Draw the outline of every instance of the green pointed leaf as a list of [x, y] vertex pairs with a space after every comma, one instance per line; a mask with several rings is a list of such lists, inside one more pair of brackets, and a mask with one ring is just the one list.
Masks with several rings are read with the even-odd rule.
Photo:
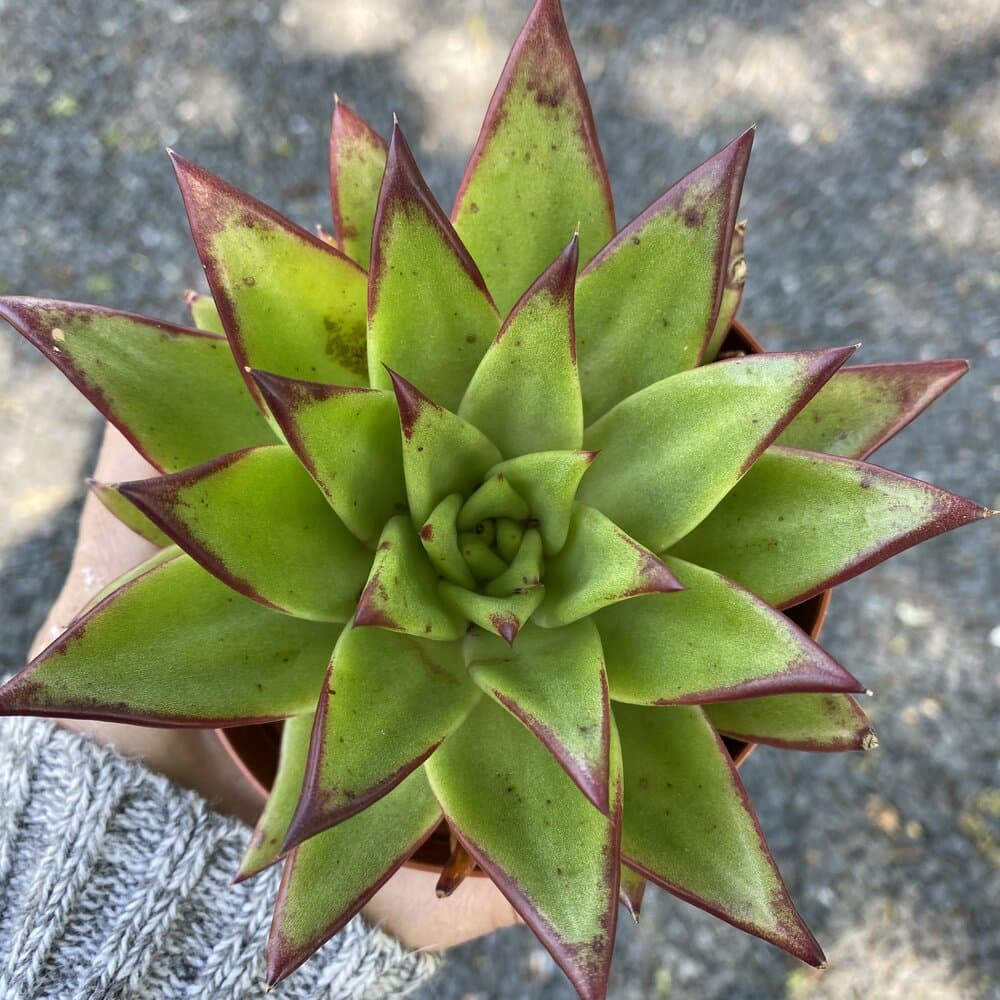
[[582, 998], [604, 997], [615, 933], [619, 884], [620, 759], [615, 736], [612, 749], [612, 816], [597, 811], [531, 732], [489, 699], [482, 699], [465, 724], [440, 747], [425, 766], [433, 790], [442, 806], [452, 832], [508, 898], [570, 978]]
[[681, 589], [681, 585], [660, 559], [625, 533], [599, 511], [578, 503], [573, 512], [566, 544], [558, 554], [547, 561], [545, 573], [547, 595], [536, 616], [536, 622], [548, 628], [565, 625], [583, 618], [608, 605], [644, 594], [667, 593]]
[[330, 508], [323, 495], [289, 448], [279, 445], [240, 451], [173, 475], [119, 484], [118, 491], [210, 572], [237, 591], [266, 606], [309, 620], [342, 621], [349, 619], [368, 572], [372, 554], [350, 533]]
[[193, 324], [198, 329], [225, 337], [225, 331], [214, 302], [210, 295], [204, 295], [189, 289], [185, 294], [185, 302], [190, 310]]
[[677, 183], [625, 228], [586, 267], [577, 281], [576, 330], [585, 419], [588, 425], [635, 392], [666, 377], [697, 367], [716, 323], [743, 180], [753, 138], [752, 128]]
[[387, 520], [406, 509], [406, 494], [403, 476], [398, 414], [393, 394], [364, 388], [332, 386], [285, 378], [270, 373], [254, 371], [250, 372], [287, 441], [321, 489], [344, 524], [364, 543], [374, 546]]
[[403, 465], [411, 516], [416, 527], [420, 528], [440, 501], [455, 492], [467, 495], [483, 478], [487, 470], [500, 461], [500, 452], [479, 430], [453, 413], [434, 403], [398, 374], [391, 373], [399, 411], [402, 431]]
[[596, 612], [595, 619], [603, 643], [612, 698], [618, 701], [649, 705], [694, 704], [793, 692], [860, 692], [866, 689], [785, 616], [723, 576], [675, 558], [665, 557], [664, 562], [686, 589], [676, 594], [643, 596]]
[[184, 554], [163, 562], [125, 584], [79, 618], [0, 691], [0, 713], [104, 719], [172, 727], [211, 728], [268, 721], [312, 710], [340, 626], [304, 621], [269, 610], [233, 592]]
[[611, 193], [590, 106], [558, 0], [538, 0], [514, 45], [486, 114], [482, 129], [463, 178], [452, 214], [456, 228], [482, 270], [501, 312], [506, 313], [543, 268], [559, 253], [567, 234], [580, 227], [582, 260], [586, 262], [615, 234], [615, 224]]
[[474, 592], [441, 580], [438, 585], [442, 599], [464, 618], [489, 632], [502, 638], [510, 645], [528, 620], [535, 612], [544, 597], [545, 586], [538, 586], [504, 597], [494, 597]]
[[359, 601], [354, 620], [356, 626], [372, 626], [436, 640], [455, 640], [465, 632], [465, 621], [440, 599], [436, 572], [423, 549], [407, 515], [399, 515], [388, 521], [380, 539], [367, 583]]
[[539, 739], [592, 803], [604, 812], [609, 812], [610, 712], [600, 637], [592, 622], [583, 621], [557, 629], [543, 629], [527, 624], [511, 648], [499, 637], [477, 633], [469, 634], [464, 643], [465, 658], [474, 682], [522, 723]]
[[474, 589], [476, 583], [460, 548], [456, 526], [457, 516], [464, 503], [462, 494], [456, 493], [440, 501], [419, 531], [420, 540], [429, 559], [437, 574], [459, 586]]
[[[194, 240], [233, 352], [241, 368], [253, 368], [292, 377], [341, 385], [364, 385], [367, 381], [365, 330], [367, 279], [365, 272], [336, 249], [284, 218], [279, 213], [201, 168], [171, 154]], [[262, 402], [256, 383], [247, 374], [246, 381], [255, 400]]]
[[761, 743], [788, 749], [819, 751], [869, 750], [879, 745], [875, 733], [865, 713], [854, 699], [847, 695], [827, 694], [791, 694], [706, 705], [705, 712], [715, 728], [725, 735], [750, 742]]
[[369, 807], [419, 766], [449, 734], [460, 725], [480, 697], [478, 688], [469, 680], [459, 643], [435, 642], [373, 628], [348, 628], [343, 632], [334, 651], [323, 692], [320, 697], [301, 797], [288, 832], [286, 846], [297, 844]]
[[809, 964], [820, 965], [824, 959], [819, 946], [797, 912], [771, 856], [734, 765], [699, 707], [644, 708], [615, 704], [614, 713], [621, 736], [625, 780], [622, 854], [626, 863], [666, 890], [738, 927], [781, 947]]
[[277, 771], [263, 811], [257, 823], [241, 862], [235, 881], [241, 881], [258, 873], [271, 865], [282, 856], [284, 842], [299, 799], [304, 778], [314, 718], [312, 712], [287, 719], [283, 726]]
[[165, 547], [171, 544], [171, 540], [131, 503], [121, 495], [115, 485], [101, 483], [89, 478], [87, 484], [89, 489], [105, 508], [119, 521], [138, 535], [159, 548]]
[[372, 806], [341, 824], [299, 845], [286, 860], [267, 947], [267, 980], [269, 988], [294, 971], [327, 940], [344, 927], [399, 867], [423, 844], [440, 822], [441, 812], [421, 768]]
[[904, 428], [969, 370], [968, 362], [959, 360], [866, 365], [843, 368], [834, 375], [777, 439], [777, 444], [858, 459], [865, 459]]
[[399, 372], [437, 402], [450, 409], [457, 408], [468, 383], [501, 324], [499, 316], [478, 268], [424, 182], [398, 124], [394, 129], [376, 217], [368, 303], [368, 367], [371, 385], [388, 389], [392, 385], [385, 366]]
[[544, 561], [541, 537], [536, 528], [524, 531], [518, 551], [506, 569], [487, 583], [482, 590], [489, 596], [507, 596], [539, 585], [542, 581]]
[[501, 472], [490, 476], [476, 490], [463, 505], [459, 512], [456, 523], [459, 530], [468, 531], [475, 529], [479, 523], [488, 519], [503, 518], [519, 521], [527, 519], [531, 514], [531, 508]]
[[573, 330], [573, 295], [578, 253], [577, 236], [519, 300], [479, 364], [461, 402], [458, 414], [481, 429], [508, 458], [543, 451], [580, 448], [583, 434], [583, 416]]
[[480, 584], [494, 579], [504, 573], [509, 568], [501, 557], [489, 547], [488, 541], [482, 536], [473, 532], [464, 532], [459, 534], [458, 540], [462, 555], [474, 578]]
[[699, 524], [733, 487], [762, 452], [855, 348], [744, 356], [663, 379], [626, 399], [586, 431], [586, 447], [600, 451], [600, 456], [580, 486], [579, 499], [603, 511], [625, 531], [655, 551], [662, 551]]
[[707, 364], [715, 361], [730, 332], [743, 295], [747, 273], [747, 266], [745, 258], [745, 244], [746, 222], [742, 221], [735, 226], [730, 249], [726, 274], [718, 313], [713, 332], [703, 351], [702, 364]]
[[128, 313], [75, 303], [28, 298], [0, 297], [0, 316], [45, 355], [93, 405], [158, 469], [172, 471], [202, 462], [223, 452], [274, 441], [274, 436], [246, 392], [225, 339]]
[[620, 900], [625, 905], [636, 924], [639, 918], [647, 881], [644, 877], [626, 865], [622, 865], [621, 872]]
[[173, 544], [168, 544], [140, 563], [111, 581], [92, 595], [88, 601], [73, 615], [72, 624], [82, 618], [105, 599], [128, 583], [164, 563], [182, 554], [180, 547]]
[[334, 227], [339, 249], [366, 270], [369, 262], [372, 232], [379, 189], [386, 162], [386, 143], [368, 123], [335, 97], [329, 146], [330, 192]]
[[502, 475], [526, 502], [538, 524], [546, 555], [554, 555], [564, 546], [568, 534], [574, 499], [581, 479], [596, 457], [597, 452], [579, 451], [553, 451], [520, 456], [503, 462], [489, 470], [489, 476]]
[[703, 523], [671, 549], [673, 554], [726, 575], [775, 607], [789, 607], [859, 574], [912, 545], [994, 513], [981, 506], [942, 489], [866, 463], [780, 447], [771, 447]]

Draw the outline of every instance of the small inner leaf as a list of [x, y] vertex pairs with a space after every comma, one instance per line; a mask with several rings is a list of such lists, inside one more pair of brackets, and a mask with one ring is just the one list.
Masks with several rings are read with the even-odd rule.
[[545, 591], [544, 585], [505, 597], [494, 597], [474, 592], [444, 581], [439, 581], [439, 590], [443, 599], [467, 620], [502, 638], [511, 646], [516, 637], [543, 600]]
[[358, 626], [372, 626], [436, 640], [455, 640], [465, 631], [465, 621], [439, 599], [436, 570], [430, 562], [408, 517], [400, 514], [386, 524], [378, 545], [368, 581], [359, 601], [353, 622]]
[[475, 581], [459, 545], [456, 520], [464, 501], [461, 494], [455, 492], [439, 503], [420, 530], [419, 537], [426, 553], [437, 574], [459, 586], [474, 589]]
[[501, 460], [499, 450], [479, 430], [450, 411], [438, 406], [400, 375], [390, 372], [399, 410], [402, 433], [403, 466], [411, 515], [415, 527], [420, 528], [440, 501], [455, 492], [467, 495], [482, 479], [487, 470]]
[[669, 592], [682, 589], [681, 585], [660, 559], [626, 534], [600, 512], [582, 504], [577, 504], [574, 509], [566, 544], [557, 556], [547, 560], [545, 574], [547, 592], [545, 601], [537, 612], [536, 621], [545, 627], [565, 625], [585, 617], [610, 604], [644, 594]]

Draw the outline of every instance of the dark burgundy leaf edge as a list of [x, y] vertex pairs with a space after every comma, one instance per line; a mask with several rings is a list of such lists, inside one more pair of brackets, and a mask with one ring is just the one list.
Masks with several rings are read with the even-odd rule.
[[468, 162], [458, 189], [451, 215], [452, 220], [457, 218], [468, 187], [498, 128], [502, 126], [506, 116], [502, 106], [524, 60], [561, 63], [568, 68], [580, 111], [578, 129], [595, 167], [604, 193], [610, 231], [615, 232], [615, 213], [609, 178], [585, 84], [574, 52], [559, 0], [537, 0], [512, 47], [487, 109], [478, 139]]
[[218, 334], [173, 324], [132, 312], [61, 300], [14, 296], [0, 296], [0, 316], [23, 337], [45, 356], [104, 417], [117, 428], [145, 459], [159, 471], [163, 472], [163, 466], [151, 455], [129, 427], [115, 412], [114, 407], [97, 385], [87, 379], [86, 375], [74, 365], [68, 355], [58, 350], [58, 343], [52, 340], [52, 327], [41, 323], [40, 313], [51, 308], [78, 317], [116, 317], [136, 323], [138, 329], [148, 330], [151, 335], [165, 335], [173, 337], [194, 337], [214, 342], [225, 341], [225, 337]]
[[631, 869], [673, 895], [754, 936], [765, 940], [814, 967], [825, 968], [826, 958], [818, 942], [798, 912], [790, 896], [764, 837], [760, 824], [738, 772], [718, 733], [707, 723], [715, 739], [720, 757], [726, 764], [731, 782], [753, 824], [761, 849], [778, 881], [778, 901], [792, 912], [797, 919], [795, 926], [789, 929], [786, 941], [776, 935], [762, 934], [712, 902], [670, 882], [638, 861], [623, 854], [622, 861]]
[[370, 320], [376, 311], [385, 261], [383, 232], [397, 212], [419, 208], [455, 256], [470, 279], [496, 312], [496, 308], [480, 270], [433, 194], [422, 175], [398, 122], [394, 122], [387, 160], [376, 209], [372, 240], [371, 264], [368, 288], [368, 315]]
[[213, 729], [261, 724], [282, 721], [283, 715], [222, 718], [167, 716], [153, 712], [137, 713], [125, 703], [113, 705], [99, 702], [91, 703], [78, 701], [71, 706], [56, 707], [32, 703], [32, 696], [40, 685], [32, 679], [32, 674], [52, 658], [62, 655], [69, 644], [83, 635], [93, 619], [112, 603], [148, 576], [162, 569], [180, 555], [178, 554], [131, 579], [105, 597], [86, 612], [73, 620], [64, 632], [38, 654], [0, 689], [0, 716], [33, 716], [119, 722], [142, 726], [172, 729]]

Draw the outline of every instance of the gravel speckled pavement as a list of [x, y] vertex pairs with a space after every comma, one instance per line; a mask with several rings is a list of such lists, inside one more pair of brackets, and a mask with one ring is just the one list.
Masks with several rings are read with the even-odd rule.
[[[967, 356], [974, 371], [927, 415], [878, 455], [881, 462], [1000, 506], [997, 406], [1000, 401], [1000, 5], [994, 0], [823, 0], [566, 2], [567, 17], [589, 83], [622, 221], [753, 120], [760, 125], [745, 198], [750, 276], [742, 316], [770, 348], [787, 349], [865, 342], [856, 361]], [[5, 291], [98, 301], [183, 321], [182, 289], [202, 283], [164, 147], [168, 144], [307, 224], [326, 222], [325, 129], [334, 89], [385, 130], [396, 110], [437, 193], [448, 205], [506, 51], [528, 3], [473, 0], [80, 0], [0, 1], [0, 285]], [[831, 969], [819, 974], [659, 892], [651, 892], [639, 927], [623, 919], [611, 992], [615, 998], [959, 998], [1000, 996], [1000, 855], [998, 526], [981, 524], [926, 544], [838, 590], [825, 636], [826, 646], [877, 693], [869, 706], [883, 745], [875, 753], [847, 756], [758, 751], [744, 772], [766, 832], [793, 893], [829, 955]], [[5, 670], [18, 666], [68, 563], [74, 524], [99, 429], [90, 409], [37, 354], [5, 328], [0, 337], [0, 643]], [[421, 995], [428, 1000], [570, 998], [568, 984], [527, 931], [518, 928], [454, 952], [444, 976]]]

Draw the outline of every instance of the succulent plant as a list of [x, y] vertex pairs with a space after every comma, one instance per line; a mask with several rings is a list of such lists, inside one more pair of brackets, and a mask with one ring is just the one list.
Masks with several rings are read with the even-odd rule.
[[451, 893], [475, 865], [505, 893], [585, 998], [605, 994], [620, 897], [636, 912], [646, 879], [815, 965], [824, 956], [793, 904], [764, 842], [732, 757], [733, 740], [812, 750], [858, 750], [874, 742], [869, 722], [851, 695], [865, 689], [785, 613], [916, 542], [992, 513], [970, 501], [864, 461], [967, 370], [960, 360], [842, 367], [855, 348], [763, 354], [732, 330], [746, 272], [737, 209], [753, 136], [750, 129], [681, 180], [618, 232], [593, 118], [557, 0], [537, 0], [505, 66], [449, 219], [424, 181], [397, 123], [389, 144], [341, 102], [333, 110], [330, 180], [335, 236], [315, 235], [178, 155], [172, 158], [211, 296], [189, 294], [196, 330], [90, 305], [7, 296], [0, 309], [163, 474], [145, 481], [93, 485], [106, 506], [160, 547], [157, 555], [98, 595], [51, 645], [0, 691], [0, 712], [124, 720], [157, 726], [220, 727], [284, 721], [278, 773], [238, 877], [285, 861], [268, 953], [271, 982], [285, 977], [346, 922], [445, 820], [455, 847], [438, 888]]

